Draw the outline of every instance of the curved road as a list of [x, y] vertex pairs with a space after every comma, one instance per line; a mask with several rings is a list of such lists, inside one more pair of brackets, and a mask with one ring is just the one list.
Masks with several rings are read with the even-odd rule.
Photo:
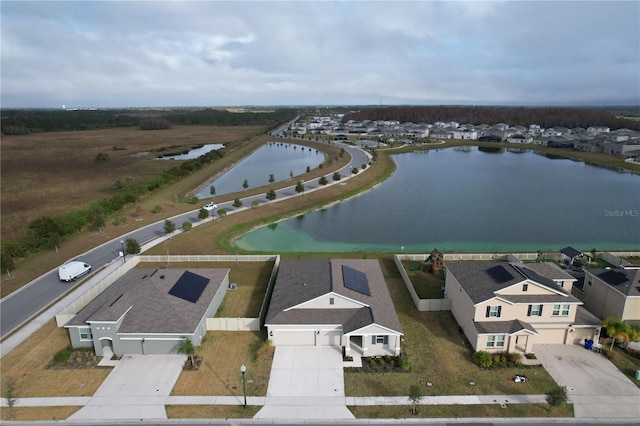
[[[55, 268], [0, 301], [0, 341], [19, 328], [51, 304], [76, 287], [76, 283], [66, 283], [59, 281], [57, 269]], [[164, 219], [142, 228], [105, 243], [77, 257], [92, 266], [95, 271], [117, 259], [122, 248], [119, 240], [127, 238], [135, 238], [141, 245], [158, 237], [164, 235]], [[340, 143], [351, 156], [351, 162], [338, 171], [345, 179], [352, 176], [351, 171], [354, 167], [358, 168], [369, 161], [368, 154], [359, 148]], [[267, 201], [264, 194], [259, 194], [241, 199], [244, 206], [250, 206], [254, 200], [262, 204], [272, 202], [277, 202], [292, 196], [301, 195], [295, 192], [295, 184], [288, 187], [276, 190], [277, 198], [273, 201]], [[177, 226], [185, 222], [198, 223], [199, 209], [170, 218]], [[304, 182], [305, 192], [320, 188], [319, 178]], [[218, 209], [224, 208], [228, 214], [238, 211], [230, 201], [218, 205]], [[279, 136], [284, 128], [280, 128], [273, 134]], [[327, 179], [332, 183], [331, 175]]]

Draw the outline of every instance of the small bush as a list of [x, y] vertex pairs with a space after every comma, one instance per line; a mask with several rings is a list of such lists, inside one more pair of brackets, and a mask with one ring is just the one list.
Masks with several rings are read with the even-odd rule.
[[404, 357], [399, 357], [398, 362], [399, 367], [403, 370], [409, 370], [410, 368], [410, 363], [408, 359]]
[[528, 359], [537, 359], [534, 353], [529, 353], [525, 354], [525, 357]]
[[151, 211], [152, 213], [157, 214], [161, 212], [162, 210], [162, 206], [160, 205], [156, 205]]
[[114, 218], [114, 225], [121, 226], [125, 224], [126, 222], [126, 217], [123, 215], [119, 215]]
[[199, 202], [199, 198], [197, 196], [193, 196], [189, 201], [190, 204], [197, 204]]
[[474, 353], [472, 358], [474, 363], [479, 366], [483, 368], [490, 368], [493, 364], [493, 362], [491, 354], [485, 351], [479, 351]]
[[518, 353], [506, 353], [507, 361], [510, 364], [519, 364], [522, 358], [522, 355]]
[[54, 361], [58, 363], [63, 363], [67, 362], [70, 358], [72, 353], [71, 347], [67, 347], [67, 348], [61, 350], [57, 352], [54, 356]]

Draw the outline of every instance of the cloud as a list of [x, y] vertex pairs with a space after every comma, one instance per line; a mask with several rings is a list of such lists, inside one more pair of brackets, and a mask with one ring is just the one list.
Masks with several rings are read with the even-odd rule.
[[323, 2], [26, 2], [2, 1], [1, 61], [2, 107], [57, 107], [61, 105], [111, 107], [126, 106], [190, 106], [266, 104], [342, 104], [383, 103], [560, 104], [640, 104], [640, 4], [636, 2]]

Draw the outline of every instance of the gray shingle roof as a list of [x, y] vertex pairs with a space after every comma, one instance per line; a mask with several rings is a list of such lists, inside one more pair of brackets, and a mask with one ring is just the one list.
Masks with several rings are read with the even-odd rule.
[[519, 320], [514, 320], [510, 321], [496, 321], [478, 322], [474, 322], [475, 327], [478, 334], [498, 334], [502, 333], [513, 334], [525, 330], [538, 334], [537, 330], [529, 323]]
[[589, 269], [588, 272], [596, 276], [603, 282], [622, 293], [622, 295], [640, 297], [640, 269], [625, 269], [620, 268], [616, 269]]
[[[402, 329], [379, 265], [376, 260], [356, 259], [324, 259], [320, 260], [282, 260], [279, 269], [265, 322], [267, 324], [306, 324], [341, 323], [345, 332], [352, 331], [374, 323], [401, 333]], [[367, 305], [360, 309], [295, 309], [285, 310], [331, 292], [344, 296]], [[348, 266], [367, 275], [371, 297], [345, 287], [342, 276], [342, 265]]]
[[[561, 287], [556, 284], [550, 279], [537, 273], [528, 264], [503, 262], [446, 262], [447, 271], [455, 277], [475, 304], [488, 300], [496, 296], [495, 292], [526, 280], [534, 281], [561, 295], [563, 301], [567, 303], [577, 300]], [[500, 277], [495, 274], [496, 268], [501, 272]], [[499, 296], [506, 298], [515, 296]]]
[[125, 313], [126, 314], [118, 333], [193, 333], [203, 317], [212, 300], [230, 269], [189, 269], [187, 270], [210, 280], [196, 303], [191, 302], [169, 294], [169, 291], [187, 269], [170, 269], [134, 268], [116, 281], [75, 316], [67, 325], [85, 325], [89, 322], [116, 321]]

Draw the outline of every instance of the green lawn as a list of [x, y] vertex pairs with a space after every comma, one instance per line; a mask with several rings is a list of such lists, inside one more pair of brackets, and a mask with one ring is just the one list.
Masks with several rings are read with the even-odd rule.
[[[447, 395], [494, 394], [544, 394], [556, 384], [543, 367], [522, 367], [483, 370], [471, 362], [471, 348], [450, 312], [417, 312], [392, 258], [380, 259], [380, 263], [404, 332], [404, 348], [411, 364], [411, 371], [404, 373], [367, 373], [345, 372], [345, 391], [347, 396], [400, 396], [408, 394], [410, 385], [419, 383], [423, 386], [425, 396]], [[526, 383], [515, 383], [508, 380], [512, 376], [519, 373], [530, 375], [531, 380]], [[426, 382], [432, 382], [432, 387], [425, 386]]]
[[613, 355], [610, 360], [621, 372], [631, 379], [636, 385], [636, 386], [640, 387], [640, 380], [636, 380], [635, 377], [636, 371], [640, 370], [640, 359], [634, 357], [628, 354], [616, 345], [613, 350]]
[[417, 266], [421, 266], [423, 262], [417, 261], [408, 261], [402, 261], [402, 263], [406, 272], [419, 298], [424, 299], [439, 299], [443, 298], [443, 294], [441, 288], [445, 286], [445, 280], [429, 272], [425, 272], [420, 269], [414, 270], [410, 270]]
[[409, 402], [406, 406], [351, 406], [347, 408], [359, 419], [374, 418], [392, 418], [396, 419], [427, 418], [460, 418], [483, 417], [573, 417], [573, 406], [569, 404], [549, 410], [546, 404], [509, 404], [504, 408], [497, 404], [491, 405], [429, 405], [419, 406], [418, 414], [411, 414]]

